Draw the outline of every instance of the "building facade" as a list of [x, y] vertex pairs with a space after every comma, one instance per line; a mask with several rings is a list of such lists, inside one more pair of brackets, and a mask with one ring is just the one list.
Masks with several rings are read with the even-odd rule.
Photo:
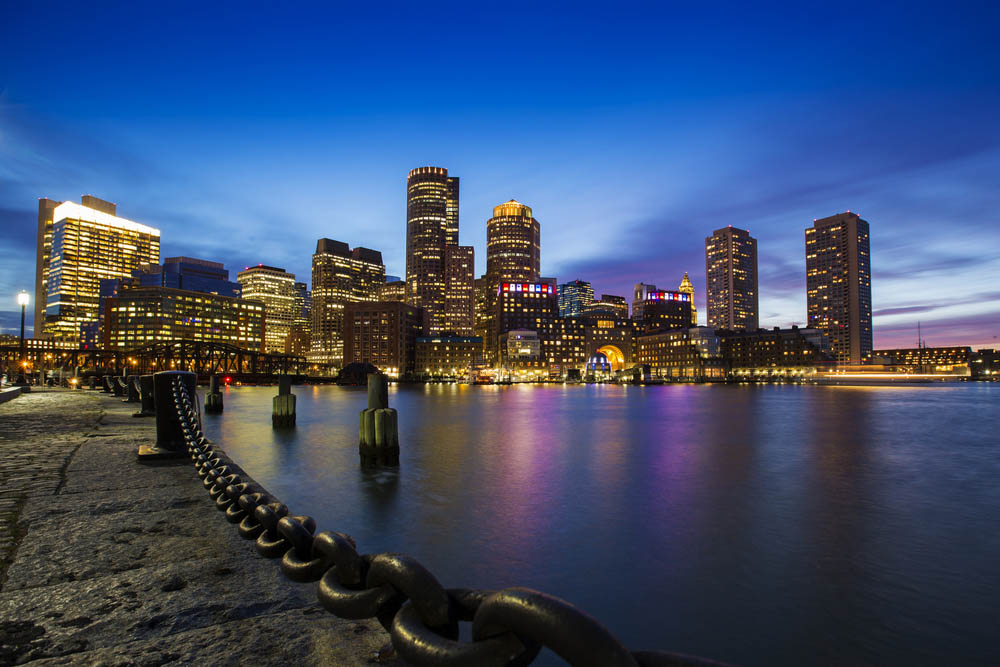
[[973, 356], [972, 348], [968, 346], [934, 347], [905, 348], [876, 350], [872, 352], [872, 363], [895, 367], [906, 372], [929, 373], [951, 373], [968, 374]]
[[96, 327], [99, 319], [100, 280], [104, 279], [127, 278], [144, 265], [159, 264], [160, 231], [113, 214], [115, 205], [84, 196], [84, 200], [97, 208], [65, 201], [53, 208], [49, 259], [43, 280], [47, 292], [44, 319], [37, 322], [36, 335], [50, 336], [60, 340], [83, 342], [85, 329]]
[[264, 305], [257, 301], [208, 293], [153, 286], [133, 286], [123, 283], [114, 295], [103, 299], [104, 311], [102, 333], [103, 348], [127, 351], [152, 344], [186, 340], [229, 344], [246, 350], [263, 351], [264, 331]]
[[388, 281], [378, 288], [378, 301], [398, 301], [405, 302], [407, 298], [406, 295], [406, 282], [402, 280]]
[[310, 353], [308, 359], [310, 364], [338, 367], [343, 365], [343, 343], [344, 309], [351, 303], [377, 300], [380, 287], [385, 283], [385, 271], [380, 251], [359, 247], [352, 249], [345, 243], [325, 238], [317, 242], [316, 252], [312, 259], [312, 297]]
[[869, 224], [857, 215], [849, 212], [815, 220], [813, 226], [805, 230], [807, 305], [808, 326], [823, 330], [829, 338], [832, 352], [837, 362], [857, 364], [870, 362], [873, 345]]
[[561, 317], [576, 317], [582, 315], [585, 311], [594, 301], [594, 291], [590, 282], [575, 280], [570, 282], [558, 285], [558, 299], [559, 313]]
[[281, 268], [259, 264], [245, 269], [237, 274], [237, 280], [241, 287], [243, 297], [263, 303], [265, 308], [265, 352], [284, 353], [286, 348], [286, 340], [291, 329], [297, 320], [301, 319], [303, 305], [300, 291], [296, 286], [295, 274], [290, 273]]
[[695, 301], [695, 289], [691, 281], [687, 272], [685, 272], [680, 285], [677, 291], [688, 295], [691, 306], [691, 322], [692, 326], [697, 326], [697, 311]]
[[493, 215], [487, 222], [487, 262], [486, 275], [498, 284], [502, 282], [535, 283], [540, 279], [540, 224], [533, 216], [531, 208], [514, 200], [511, 200], [494, 208]]
[[730, 330], [756, 330], [759, 325], [758, 302], [758, 275], [757, 242], [747, 231], [730, 226], [715, 231], [712, 236], [705, 238], [707, 321], [708, 326]]
[[432, 378], [466, 378], [480, 361], [482, 348], [482, 338], [470, 336], [430, 336], [416, 338], [416, 354], [415, 371], [418, 376]]
[[229, 281], [229, 272], [221, 263], [181, 256], [164, 259], [162, 264], [148, 264], [133, 272], [132, 276], [139, 286], [159, 286], [236, 297], [241, 296], [241, 288], [238, 282]]
[[503, 282], [498, 285], [494, 301], [494, 313], [489, 322], [488, 339], [484, 344], [485, 354], [487, 363], [497, 364], [503, 360], [503, 353], [506, 347], [506, 334], [512, 330], [537, 331], [540, 337], [549, 330], [558, 318], [557, 288], [554, 279], [548, 282], [528, 283]]
[[828, 339], [822, 331], [814, 328], [793, 327], [789, 329], [760, 329], [753, 331], [717, 331], [722, 343], [722, 350], [730, 376], [739, 379], [765, 379], [769, 377], [786, 377], [811, 374], [817, 368], [832, 364]]
[[592, 301], [589, 305], [584, 308], [582, 314], [586, 316], [601, 313], [605, 313], [613, 315], [615, 319], [629, 319], [629, 304], [625, 297], [614, 295], [602, 294], [600, 299]]
[[445, 309], [444, 318], [436, 332], [430, 327], [428, 333], [432, 334], [444, 332], [460, 336], [472, 336], [475, 323], [475, 289], [474, 266], [474, 248], [470, 246], [449, 245], [445, 247]]
[[633, 303], [633, 311], [638, 307], [641, 317], [637, 320], [642, 333], [649, 333], [690, 327], [692, 318], [692, 307], [691, 296], [686, 293], [644, 289], [645, 299]]
[[714, 329], [707, 327], [686, 327], [673, 330], [638, 336], [636, 340], [636, 363], [650, 366], [650, 376], [669, 379], [697, 381], [706, 380], [723, 380], [726, 375], [723, 357], [720, 347], [720, 340]]
[[421, 309], [402, 302], [353, 302], [346, 305], [344, 311], [344, 365], [352, 363], [370, 363], [391, 377], [399, 377], [414, 373], [416, 341], [422, 334], [426, 325], [425, 315]]

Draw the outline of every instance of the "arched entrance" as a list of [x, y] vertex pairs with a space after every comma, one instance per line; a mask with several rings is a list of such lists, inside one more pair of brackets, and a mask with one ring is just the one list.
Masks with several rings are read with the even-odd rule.
[[623, 370], [625, 365], [624, 355], [618, 347], [613, 345], [605, 345], [598, 348], [596, 351], [605, 355], [611, 367], [612, 372], [617, 372]]

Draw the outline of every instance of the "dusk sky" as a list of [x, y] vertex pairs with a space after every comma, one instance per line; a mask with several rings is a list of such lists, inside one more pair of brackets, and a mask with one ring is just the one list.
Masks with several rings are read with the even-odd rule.
[[542, 275], [592, 281], [595, 292], [628, 295], [638, 280], [675, 290], [686, 270], [696, 286], [700, 320], [704, 322], [704, 238], [726, 224], [748, 229], [759, 241], [761, 327], [805, 323], [804, 230], [814, 219], [851, 209], [871, 223], [875, 347], [914, 346], [918, 319], [928, 345], [1000, 345], [1000, 9], [997, 3], [732, 4], [416, 3], [300, 7], [295, 3], [86, 3], [6, 2], [0, 10], [0, 300], [0, 332], [16, 333], [15, 293], [34, 289], [37, 198], [78, 201], [83, 193], [115, 201], [121, 216], [162, 229], [162, 256], [186, 255], [224, 262], [231, 273], [257, 262], [284, 267], [308, 283], [316, 238], [328, 237], [382, 251], [388, 274], [405, 274], [405, 183], [409, 168], [442, 165], [461, 178], [461, 243], [475, 245], [477, 276], [485, 269], [485, 224], [495, 205], [513, 198], [531, 206], [542, 227]]

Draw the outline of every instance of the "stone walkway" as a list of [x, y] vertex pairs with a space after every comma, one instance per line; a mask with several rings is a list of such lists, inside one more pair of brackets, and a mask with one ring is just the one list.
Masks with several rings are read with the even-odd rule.
[[262, 559], [213, 506], [189, 462], [156, 466], [139, 465], [135, 454], [139, 444], [153, 442], [153, 420], [131, 418], [136, 407], [104, 394], [82, 391], [32, 392], [0, 406], [0, 664], [163, 665], [167, 664], [358, 665], [373, 663], [388, 644], [388, 634], [374, 621], [350, 622], [330, 616], [315, 602], [315, 584], [294, 584], [283, 578], [276, 563]]

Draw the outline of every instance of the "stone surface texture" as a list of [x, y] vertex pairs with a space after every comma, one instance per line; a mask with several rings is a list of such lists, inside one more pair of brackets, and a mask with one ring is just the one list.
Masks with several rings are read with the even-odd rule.
[[147, 465], [137, 462], [138, 445], [154, 443], [154, 421], [131, 418], [137, 406], [105, 394], [84, 390], [32, 391], [0, 407], [0, 664], [133, 665], [205, 664], [222, 665], [355, 665], [403, 662], [392, 657], [388, 635], [375, 620], [345, 621], [329, 615], [316, 603], [315, 584], [294, 584], [283, 577], [277, 562], [262, 559], [225, 519], [206, 493], [187, 458], [178, 463]]

